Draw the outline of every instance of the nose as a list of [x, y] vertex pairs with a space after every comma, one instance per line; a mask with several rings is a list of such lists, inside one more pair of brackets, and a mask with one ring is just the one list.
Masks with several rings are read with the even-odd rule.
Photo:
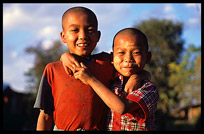
[[124, 59], [125, 62], [133, 62], [134, 60], [132, 54], [128, 53], [126, 53]]
[[78, 38], [78, 39], [82, 40], [86, 40], [88, 36], [87, 35], [86, 31], [82, 30], [84, 31], [80, 31]]

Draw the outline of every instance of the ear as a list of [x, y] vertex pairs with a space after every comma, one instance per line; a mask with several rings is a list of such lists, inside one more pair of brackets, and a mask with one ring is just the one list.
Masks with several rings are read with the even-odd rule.
[[147, 54], [146, 64], [149, 64], [150, 61], [152, 56], [151, 52], [149, 51]]
[[61, 31], [60, 34], [61, 40], [64, 42], [62, 43], [66, 43], [65, 38], [65, 36], [64, 31]]
[[111, 64], [114, 64], [113, 59], [113, 52], [110, 53], [111, 60]]
[[101, 36], [101, 32], [99, 30], [98, 33], [98, 38], [97, 43], [99, 41]]

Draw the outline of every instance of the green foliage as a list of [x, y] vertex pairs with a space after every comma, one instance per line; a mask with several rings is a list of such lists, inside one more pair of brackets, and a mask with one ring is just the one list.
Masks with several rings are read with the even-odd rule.
[[55, 41], [54, 40], [53, 45], [51, 44], [50, 43], [51, 47], [47, 49], [45, 49], [42, 47], [42, 43], [39, 43], [37, 46], [33, 47], [29, 47], [24, 50], [28, 53], [34, 54], [35, 56], [34, 66], [27, 72], [25, 74], [29, 80], [27, 80], [28, 86], [26, 87], [32, 91], [36, 91], [38, 89], [43, 72], [46, 65], [51, 62], [59, 61], [60, 59], [61, 54], [65, 52], [66, 50], [63, 46], [63, 44], [59, 41]]
[[[149, 71], [152, 75], [151, 80], [156, 83], [157, 87], [159, 91], [159, 99], [157, 107], [157, 122], [159, 130], [171, 130], [176, 129], [178, 130], [183, 129], [187, 130], [187, 128], [191, 130], [196, 128], [191, 124], [187, 123], [183, 120], [180, 124], [176, 124], [179, 120], [175, 117], [172, 119], [171, 109], [187, 106], [191, 105], [196, 103], [197, 104], [201, 103], [201, 57], [200, 53], [201, 49], [200, 47], [198, 48], [192, 45], [189, 45], [188, 49], [184, 50], [183, 46], [184, 42], [182, 38], [183, 24], [179, 22], [173, 22], [169, 20], [162, 20], [152, 19], [150, 20], [141, 22], [141, 23], [135, 26], [137, 28], [144, 32], [147, 36], [151, 53], [152, 51], [152, 58], [149, 64], [145, 66], [145, 69]], [[199, 127], [199, 120], [198, 122], [196, 127]]]
[[173, 96], [175, 93], [180, 100], [180, 103], [174, 103], [170, 106], [175, 107], [179, 106], [179, 104], [182, 106], [186, 106], [192, 104], [193, 104], [192, 100], [197, 103], [201, 102], [201, 95], [200, 97], [201, 91], [201, 56], [200, 54], [201, 48], [196, 48], [195, 46], [191, 45], [190, 44], [186, 51], [186, 53], [183, 58], [183, 61], [177, 65], [176, 62], [173, 62], [169, 64], [169, 69], [171, 73], [170, 77], [169, 78], [169, 85], [174, 89], [174, 93]]
[[173, 104], [178, 99], [176, 98], [175, 97], [175, 92], [170, 87], [168, 83], [168, 78], [170, 75], [168, 68], [169, 63], [180, 60], [180, 55], [183, 49], [183, 40], [181, 37], [183, 28], [183, 24], [179, 22], [173, 22], [169, 20], [162, 20], [152, 19], [150, 20], [141, 22], [141, 24], [134, 26], [139, 29], [145, 33], [148, 39], [150, 50], [152, 53], [152, 58], [149, 64], [145, 66], [145, 69], [151, 72], [152, 76], [152, 81], [156, 83], [159, 90], [160, 98], [158, 104], [158, 108], [161, 109], [165, 113], [169, 111], [169, 105]]

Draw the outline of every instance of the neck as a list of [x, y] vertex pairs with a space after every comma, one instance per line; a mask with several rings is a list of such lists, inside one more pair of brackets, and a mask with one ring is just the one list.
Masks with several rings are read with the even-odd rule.
[[122, 89], [124, 90], [126, 84], [129, 78], [130, 77], [127, 77], [123, 76], [123, 80]]
[[73, 54], [72, 54], [76, 59], [78, 62], [82, 62], [86, 60], [90, 57], [90, 55], [84, 56], [80, 56]]
[[127, 77], [123, 76], [123, 83], [126, 84], [129, 78], [130, 77]]

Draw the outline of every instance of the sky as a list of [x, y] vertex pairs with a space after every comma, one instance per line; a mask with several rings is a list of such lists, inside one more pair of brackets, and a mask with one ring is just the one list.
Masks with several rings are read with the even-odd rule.
[[52, 45], [52, 41], [56, 40], [60, 40], [61, 20], [62, 15], [68, 8], [76, 6], [83, 6], [92, 10], [97, 16], [99, 24], [99, 29], [101, 32], [101, 37], [97, 47], [97, 52], [105, 51], [110, 52], [111, 50], [112, 40], [115, 34], [120, 30], [126, 27], [132, 27], [144, 21], [152, 18], [172, 20], [174, 22], [182, 22], [184, 26], [182, 37], [185, 41], [184, 48], [187, 48], [190, 43], [197, 47], [201, 46], [201, 4], [197, 3], [144, 3], [146, 4], [140, 3], [101, 3], [103, 4], [95, 3], [64, 3], [56, 4], [58, 3], [28, 4], [23, 3], [17, 4], [7, 3], [3, 3], [3, 83], [7, 84], [17, 92], [29, 92], [26, 88], [26, 77], [23, 75], [34, 65], [34, 55], [28, 54], [25, 52], [25, 48], [32, 46], [36, 46], [41, 40], [43, 49], [48, 49]]

